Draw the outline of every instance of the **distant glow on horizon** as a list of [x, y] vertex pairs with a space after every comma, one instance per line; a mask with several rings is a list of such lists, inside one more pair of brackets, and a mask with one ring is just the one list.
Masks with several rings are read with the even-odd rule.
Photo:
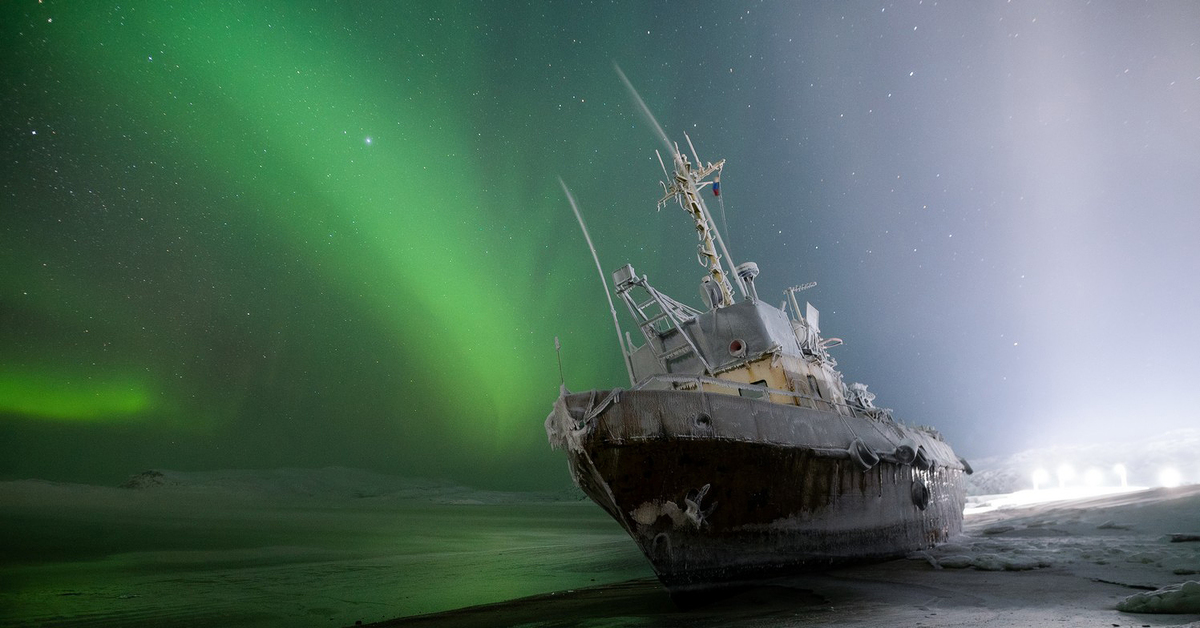
[[1007, 494], [987, 496], [978, 501], [972, 502], [968, 497], [968, 503], [964, 510], [964, 515], [969, 516], [984, 513], [1003, 508], [1016, 507], [1055, 501], [1067, 501], [1146, 490], [1145, 487], [1100, 487], [1091, 487], [1049, 488], [1040, 490], [1024, 490]]
[[1119, 476], [1121, 486], [1124, 487], [1128, 486], [1127, 479], [1127, 470], [1124, 464], [1119, 463], [1113, 467], [1113, 471]]
[[1160, 471], [1158, 478], [1160, 484], [1165, 487], [1172, 488], [1178, 487], [1182, 484], [1183, 480], [1181, 473], [1177, 469], [1171, 468], [1167, 468]]
[[1034, 471], [1032, 475], [1034, 490], [1039, 490], [1050, 478], [1049, 474], [1045, 469], [1039, 468]]
[[1070, 482], [1075, 476], [1075, 470], [1070, 464], [1064, 463], [1058, 467], [1057, 473], [1058, 483], [1060, 489], [1065, 487], [1066, 483]]

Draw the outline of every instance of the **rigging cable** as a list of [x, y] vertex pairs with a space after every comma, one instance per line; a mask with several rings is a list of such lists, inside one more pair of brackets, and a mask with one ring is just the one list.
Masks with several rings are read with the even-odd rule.
[[723, 173], [723, 168], [718, 169], [718, 170], [712, 185], [712, 191], [714, 196], [716, 196], [720, 207], [722, 220], [722, 227], [725, 233], [729, 233], [724, 203], [724, 198], [720, 193], [721, 188], [720, 185], [721, 176]]

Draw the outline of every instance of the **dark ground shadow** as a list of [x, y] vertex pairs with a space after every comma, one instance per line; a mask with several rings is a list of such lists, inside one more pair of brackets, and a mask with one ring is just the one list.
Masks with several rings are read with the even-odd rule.
[[615, 584], [546, 594], [498, 603], [369, 624], [373, 628], [418, 627], [479, 628], [534, 626], [542, 627], [575, 626], [659, 626], [663, 627], [724, 626], [765, 620], [768, 625], [799, 612], [812, 613], [828, 606], [827, 601], [808, 590], [797, 588], [782, 582], [712, 592], [710, 599], [690, 599], [685, 601], [686, 608], [681, 608], [656, 579], [638, 579]]

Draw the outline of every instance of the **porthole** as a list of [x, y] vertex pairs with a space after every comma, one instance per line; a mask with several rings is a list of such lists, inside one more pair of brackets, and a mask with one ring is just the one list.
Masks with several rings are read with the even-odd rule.
[[730, 342], [728, 350], [731, 355], [735, 357], [744, 357], [746, 354], [746, 346], [744, 341], [740, 339], [735, 339]]

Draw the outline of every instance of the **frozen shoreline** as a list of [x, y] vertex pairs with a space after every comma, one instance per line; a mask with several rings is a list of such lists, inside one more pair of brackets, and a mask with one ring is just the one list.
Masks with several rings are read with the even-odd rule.
[[907, 624], [992, 626], [1059, 625], [1178, 625], [1200, 621], [1200, 613], [1163, 615], [1129, 614], [1115, 609], [1126, 597], [1173, 585], [1186, 603], [1184, 582], [1200, 580], [1200, 542], [1171, 543], [1169, 533], [1200, 534], [1200, 485], [1125, 492], [1076, 500], [1003, 507], [967, 516], [965, 533], [950, 543], [902, 560], [777, 581], [683, 615], [670, 604], [633, 543], [598, 507], [570, 496], [475, 491], [448, 483], [390, 478], [353, 470], [277, 470], [265, 472], [162, 473], [161, 482], [137, 490], [31, 481], [0, 482], [0, 532], [9, 542], [0, 564], [0, 608], [11, 626], [36, 625], [349, 626], [358, 621], [388, 625], [516, 625], [540, 621], [585, 625], [725, 625], [740, 622], [768, 627], [833, 622], [849, 625]]
[[[783, 579], [734, 593], [712, 605], [685, 611], [677, 610], [653, 580], [639, 580], [430, 615], [383, 622], [378, 626], [513, 626], [563, 620], [597, 626], [670, 625], [720, 626], [743, 623], [764, 626], [831, 624], [850, 626], [905, 625], [965, 625], [995, 628], [1042, 625], [1071, 626], [1176, 626], [1200, 623], [1199, 583], [1200, 543], [1173, 543], [1167, 530], [1200, 528], [1200, 485], [1170, 489], [1144, 489], [1073, 501], [1046, 502], [1020, 508], [1004, 508], [969, 516], [964, 533], [950, 543], [896, 561]], [[1146, 614], [1157, 597], [1159, 609], [1174, 609], [1173, 614]]]

